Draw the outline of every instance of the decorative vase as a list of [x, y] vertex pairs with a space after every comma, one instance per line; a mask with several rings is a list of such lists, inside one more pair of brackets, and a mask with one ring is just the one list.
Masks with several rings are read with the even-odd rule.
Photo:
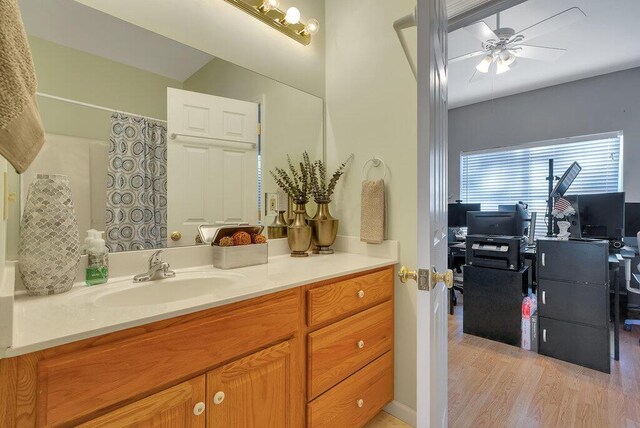
[[278, 211], [278, 214], [271, 225], [267, 227], [268, 239], [274, 239], [283, 238], [287, 236], [287, 222], [284, 216], [285, 211]]
[[339, 220], [333, 217], [332, 216], [329, 211], [329, 201], [316, 201], [317, 205], [317, 211], [314, 217], [309, 222], [312, 229], [312, 240], [316, 248], [312, 251], [316, 254], [332, 254], [335, 252], [330, 247], [335, 241], [337, 235]]
[[80, 259], [80, 243], [77, 216], [74, 208], [68, 176], [39, 173], [30, 185], [20, 228], [20, 238], [18, 254], [18, 266], [23, 283], [29, 295], [43, 295], [58, 294], [70, 290], [75, 280]]
[[571, 222], [567, 221], [558, 221], [557, 223], [559, 230], [559, 234], [558, 232], [557, 238], [563, 240], [568, 240], [570, 236], [569, 227], [571, 226]]
[[305, 220], [306, 204], [296, 203], [294, 206], [294, 218], [292, 223], [288, 226], [287, 233], [288, 243], [291, 250], [291, 257], [307, 257], [308, 253], [307, 252], [311, 245], [312, 235], [312, 230]]

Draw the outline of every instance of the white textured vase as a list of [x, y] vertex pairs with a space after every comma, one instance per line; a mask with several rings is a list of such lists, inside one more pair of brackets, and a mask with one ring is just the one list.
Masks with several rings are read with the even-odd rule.
[[29, 295], [46, 295], [62, 293], [71, 289], [75, 279], [80, 258], [80, 248], [77, 215], [75, 211], [68, 177], [61, 175], [38, 174], [30, 185], [20, 227], [20, 240], [18, 254], [18, 265], [22, 281]]
[[558, 239], [567, 240], [568, 240], [570, 236], [569, 227], [571, 226], [571, 222], [567, 221], [558, 221], [557, 223], [559, 230], [559, 232], [557, 236]]

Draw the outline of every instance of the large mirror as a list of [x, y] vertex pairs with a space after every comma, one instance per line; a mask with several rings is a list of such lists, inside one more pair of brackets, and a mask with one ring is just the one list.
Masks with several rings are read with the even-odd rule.
[[[69, 177], [81, 235], [90, 228], [105, 232], [105, 239], [111, 251], [123, 251], [195, 244], [198, 224], [228, 222], [269, 223], [273, 220], [265, 208], [265, 193], [278, 191], [268, 170], [285, 163], [287, 154], [297, 156], [305, 150], [318, 159], [323, 157], [323, 100], [317, 97], [75, 2], [66, 0], [19, 0], [31, 46], [38, 80], [38, 100], [46, 135], [45, 146], [27, 172], [13, 179], [24, 204], [30, 184], [37, 174], [62, 174]], [[12, 215], [8, 257], [16, 257], [19, 215]]]

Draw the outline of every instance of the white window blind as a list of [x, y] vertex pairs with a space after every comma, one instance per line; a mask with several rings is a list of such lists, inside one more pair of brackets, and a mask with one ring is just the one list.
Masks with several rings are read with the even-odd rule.
[[499, 204], [514, 204], [519, 201], [529, 204], [529, 211], [537, 212], [536, 237], [544, 236], [546, 232], [545, 214], [548, 191], [547, 177], [549, 159], [554, 159], [554, 174], [559, 177], [576, 160], [583, 169], [568, 190], [566, 194], [606, 193], [622, 191], [622, 133], [618, 132], [529, 144], [502, 149], [474, 152], [465, 152], [461, 154], [461, 165], [460, 198], [466, 203], [482, 203], [482, 210], [497, 210]]

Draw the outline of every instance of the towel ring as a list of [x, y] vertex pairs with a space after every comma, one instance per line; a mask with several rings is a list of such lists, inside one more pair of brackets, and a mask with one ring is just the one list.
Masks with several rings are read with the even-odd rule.
[[387, 170], [385, 162], [381, 159], [376, 157], [372, 157], [365, 162], [362, 169], [362, 179], [365, 180], [366, 178], [366, 168], [369, 163], [373, 163], [374, 168], [375, 167], [379, 167], [382, 163], [383, 169], [383, 175], [382, 179], [384, 182], [386, 178], [386, 174]]

